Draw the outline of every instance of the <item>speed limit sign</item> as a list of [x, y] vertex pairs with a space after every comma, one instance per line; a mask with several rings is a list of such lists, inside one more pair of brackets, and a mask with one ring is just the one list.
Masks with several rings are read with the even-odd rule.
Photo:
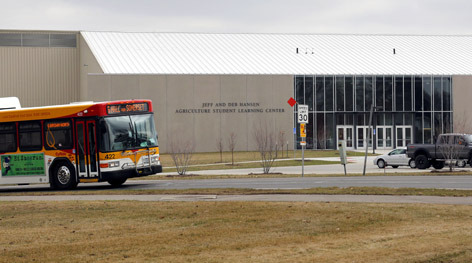
[[299, 103], [298, 107], [298, 111], [297, 118], [298, 123], [308, 123], [308, 105], [300, 105]]

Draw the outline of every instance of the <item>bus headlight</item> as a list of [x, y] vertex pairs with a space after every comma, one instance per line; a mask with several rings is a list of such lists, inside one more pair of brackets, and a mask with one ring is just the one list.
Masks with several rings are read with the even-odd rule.
[[109, 164], [109, 168], [119, 167], [120, 163], [119, 161], [115, 161], [107, 163]]
[[151, 158], [151, 162], [154, 163], [159, 163], [159, 156], [152, 156]]

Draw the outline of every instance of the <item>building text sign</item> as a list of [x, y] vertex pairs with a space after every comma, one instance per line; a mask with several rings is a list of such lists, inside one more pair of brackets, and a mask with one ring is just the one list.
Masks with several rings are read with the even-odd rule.
[[282, 107], [267, 107], [264, 106], [259, 102], [205, 102], [201, 104], [201, 107], [193, 108], [180, 108], [176, 109], [175, 113], [180, 114], [184, 114], [195, 113], [200, 114], [223, 113], [283, 113], [287, 111]]

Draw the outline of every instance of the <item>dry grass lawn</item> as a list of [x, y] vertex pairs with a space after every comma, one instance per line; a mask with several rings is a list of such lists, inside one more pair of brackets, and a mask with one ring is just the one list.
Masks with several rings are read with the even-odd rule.
[[[221, 163], [220, 152], [210, 152], [208, 153], [196, 153], [192, 155], [191, 165], [208, 164], [216, 164]], [[339, 157], [339, 151], [335, 150], [305, 150], [305, 158], [330, 157]], [[258, 161], [260, 158], [259, 152], [241, 152], [237, 151], [239, 152], [234, 152], [234, 162]], [[294, 151], [289, 151], [287, 156], [287, 152], [284, 150], [283, 157], [280, 151], [278, 153], [278, 159], [293, 158], [301, 158], [301, 150], [297, 150], [294, 155]], [[161, 162], [164, 167], [173, 167], [174, 165], [170, 154], [160, 154]], [[223, 152], [222, 157], [224, 163], [231, 163], [231, 152]], [[348, 151], [347, 154], [349, 156], [364, 156], [364, 153], [358, 152]]]
[[0, 202], [0, 262], [232, 262], [470, 262], [472, 258], [472, 206], [379, 204], [238, 202], [89, 202], [76, 201], [72, 202]]

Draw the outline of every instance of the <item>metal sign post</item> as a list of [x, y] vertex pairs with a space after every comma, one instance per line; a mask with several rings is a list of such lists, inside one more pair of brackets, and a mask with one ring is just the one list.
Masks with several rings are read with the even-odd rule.
[[304, 177], [304, 152], [306, 144], [306, 124], [308, 124], [308, 105], [302, 105], [298, 104], [298, 108], [297, 119], [298, 123], [300, 123], [300, 134], [301, 140], [300, 144], [302, 147], [302, 177]]
[[304, 123], [300, 123], [300, 132], [301, 140], [302, 138], [300, 145], [301, 143], [302, 149], [302, 177], [304, 177], [304, 151], [306, 144], [306, 124]]
[[344, 171], [346, 177], [347, 175], [346, 166], [347, 162], [346, 145], [346, 141], [342, 140], [343, 141], [339, 141], [338, 144], [340, 159], [341, 163], [344, 167]]

